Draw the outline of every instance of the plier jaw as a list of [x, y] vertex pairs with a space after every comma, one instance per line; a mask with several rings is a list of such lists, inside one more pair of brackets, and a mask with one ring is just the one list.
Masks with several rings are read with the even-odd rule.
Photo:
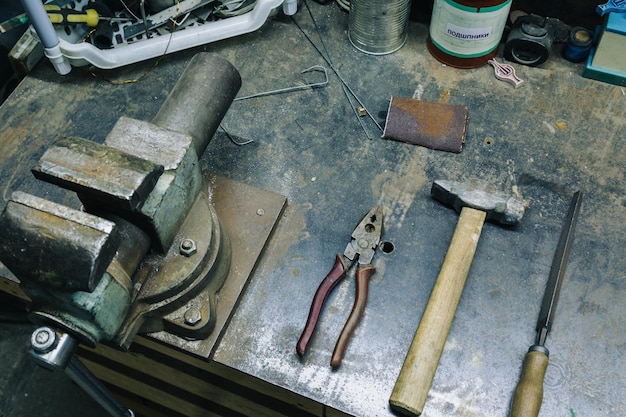
[[351, 261], [356, 261], [357, 256], [359, 265], [370, 264], [376, 250], [381, 240], [383, 229], [383, 210], [381, 206], [376, 205], [363, 217], [351, 235], [351, 240], [348, 244], [344, 252], [344, 256]]
[[369, 278], [375, 271], [375, 267], [370, 264], [381, 238], [383, 229], [383, 208], [375, 205], [363, 218], [357, 226], [351, 236], [351, 240], [344, 251], [344, 257], [338, 254], [330, 271], [319, 286], [313, 299], [305, 327], [296, 345], [296, 351], [300, 358], [304, 355], [315, 330], [324, 303], [328, 295], [341, 279], [345, 277], [348, 271], [355, 263], [359, 265], [356, 272], [356, 297], [351, 313], [337, 341], [331, 360], [331, 367], [338, 367], [341, 363], [346, 348], [350, 338], [357, 326], [364, 311], [367, 299]]

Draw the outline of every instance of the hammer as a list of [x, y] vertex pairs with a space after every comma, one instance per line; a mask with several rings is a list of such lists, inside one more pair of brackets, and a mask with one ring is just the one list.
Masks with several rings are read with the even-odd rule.
[[484, 183], [473, 182], [467, 183], [440, 180], [434, 182], [431, 191], [431, 196], [436, 199], [460, 212], [460, 217], [435, 285], [389, 400], [392, 409], [406, 416], [418, 416], [422, 413], [442, 352], [476, 249], [484, 221], [489, 220], [502, 224], [513, 225], [519, 223], [523, 215], [526, 205], [525, 201], [498, 191]]

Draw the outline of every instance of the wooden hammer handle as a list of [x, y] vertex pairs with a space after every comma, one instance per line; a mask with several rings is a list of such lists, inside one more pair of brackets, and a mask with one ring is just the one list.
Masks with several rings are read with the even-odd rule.
[[451, 324], [466, 281], [485, 219], [487, 213], [464, 206], [441, 269], [427, 305], [389, 400], [393, 409], [407, 416], [418, 416], [422, 413]]

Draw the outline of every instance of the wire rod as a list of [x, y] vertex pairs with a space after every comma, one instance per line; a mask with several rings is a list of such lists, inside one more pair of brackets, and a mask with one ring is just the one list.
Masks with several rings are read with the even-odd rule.
[[220, 124], [219, 126], [232, 143], [238, 146], [242, 146], [247, 145], [254, 142], [255, 141], [251, 139], [241, 142], [236, 141], [232, 135], [227, 131], [221, 123]]
[[368, 116], [382, 133], [383, 129], [381, 126], [364, 104], [352, 89], [343, 78], [332, 62], [329, 54], [319, 30], [319, 28], [311, 11], [306, 0], [304, 0], [304, 4], [310, 16], [321, 43], [326, 52], [326, 54], [319, 48], [308, 34], [304, 30], [296, 20], [294, 16], [291, 16], [292, 20], [296, 26], [303, 34], [320, 55], [326, 62], [336, 75], [340, 81], [359, 104], [365, 111]]
[[319, 71], [324, 73], [325, 80], [321, 82], [312, 83], [301, 85], [277, 89], [254, 94], [235, 98], [233, 101], [237, 101], [242, 100], [259, 97], [272, 95], [313, 88], [326, 86], [329, 82], [328, 74], [326, 68], [320, 65], [316, 65], [300, 71], [301, 74], [314, 71]]

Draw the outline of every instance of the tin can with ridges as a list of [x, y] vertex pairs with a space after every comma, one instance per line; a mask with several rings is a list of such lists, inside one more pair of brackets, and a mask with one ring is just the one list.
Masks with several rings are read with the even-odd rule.
[[459, 68], [475, 68], [483, 65], [496, 54], [506, 23], [511, 6], [512, 0], [434, 0], [427, 44], [428, 50], [437, 60], [448, 65]]
[[357, 49], [368, 54], [379, 55], [389, 54], [398, 50], [404, 45], [407, 37], [407, 28], [411, 5], [411, 0], [351, 0], [350, 4], [348, 37], [353, 46]]

